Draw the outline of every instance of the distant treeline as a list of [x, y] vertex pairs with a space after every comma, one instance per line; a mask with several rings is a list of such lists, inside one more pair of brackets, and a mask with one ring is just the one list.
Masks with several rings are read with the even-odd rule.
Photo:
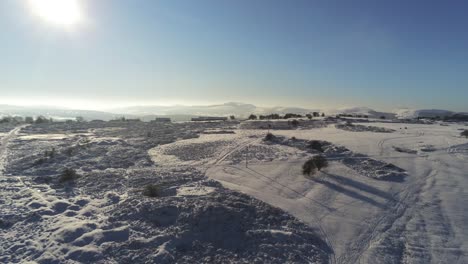
[[55, 121], [51, 118], [47, 118], [43, 116], [37, 116], [36, 118], [29, 116], [25, 117], [19, 116], [5, 116], [0, 118], [0, 124], [11, 123], [16, 124], [23, 123], [32, 124], [51, 123]]
[[428, 117], [424, 117], [422, 116], [417, 118], [418, 120], [423, 119], [435, 120], [446, 121], [458, 122], [459, 121], [468, 121], [468, 114], [457, 113], [449, 116], [440, 117], [442, 116]]
[[279, 114], [259, 115], [252, 114], [247, 118], [250, 120], [258, 120], [256, 119], [263, 120], [268, 120], [281, 119], [298, 118], [302, 118], [307, 117], [305, 118], [311, 119], [314, 117], [320, 117], [320, 116], [324, 117], [326, 115], [323, 113], [315, 112], [304, 115], [291, 113], [288, 113], [283, 116], [279, 115]]

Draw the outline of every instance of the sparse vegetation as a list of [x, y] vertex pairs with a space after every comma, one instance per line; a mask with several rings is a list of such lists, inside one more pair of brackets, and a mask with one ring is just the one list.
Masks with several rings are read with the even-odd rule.
[[55, 157], [56, 152], [55, 149], [56, 148], [53, 148], [49, 151], [45, 151], [44, 154], [45, 157], [50, 159]]
[[328, 167], [328, 162], [324, 156], [319, 155], [312, 158], [316, 166], [318, 171], [319, 171], [323, 168]]
[[313, 114], [306, 114], [306, 117], [310, 120], [311, 120], [313, 116], [311, 115]]
[[71, 156], [72, 156], [74, 151], [73, 147], [70, 147], [66, 149], [65, 148], [64, 152], [66, 155], [70, 157]]
[[308, 146], [309, 148], [317, 151], [322, 152], [324, 151], [322, 145], [322, 143], [321, 142], [316, 140], [311, 140], [313, 141], [310, 141]]
[[36, 124], [40, 124], [52, 122], [52, 119], [50, 119], [50, 120], [43, 116], [38, 116], [35, 121]]
[[25, 117], [25, 119], [24, 119], [26, 123], [30, 124], [34, 123], [34, 121], [33, 117], [27, 116], [29, 117]]
[[257, 116], [253, 114], [252, 114], [247, 118], [250, 120], [256, 120], [257, 118]]
[[302, 167], [303, 176], [304, 175], [305, 175], [309, 176], [315, 174], [316, 170], [316, 166], [312, 159], [310, 159], [304, 163]]
[[291, 125], [294, 127], [297, 127], [299, 125], [299, 121], [294, 119], [294, 120], [291, 121]]
[[468, 138], [468, 130], [465, 130], [461, 132], [461, 136], [463, 136], [467, 138]]
[[65, 168], [61, 175], [60, 174], [59, 181], [60, 183], [64, 183], [68, 182], [73, 181], [79, 177], [75, 170], [70, 168]]
[[273, 141], [276, 137], [271, 133], [267, 133], [264, 139], [266, 141]]
[[159, 197], [161, 193], [160, 187], [157, 185], [153, 184], [149, 184], [145, 186], [143, 190], [143, 194], [144, 196], [153, 197]]
[[304, 163], [302, 168], [303, 174], [303, 175], [307, 175], [309, 176], [315, 174], [316, 171], [320, 171], [321, 169], [326, 167], [328, 166], [328, 162], [324, 156], [318, 155], [319, 156], [314, 156], [314, 157], [308, 160]]
[[283, 118], [285, 119], [294, 118], [302, 118], [302, 115], [298, 114], [289, 113], [285, 114]]

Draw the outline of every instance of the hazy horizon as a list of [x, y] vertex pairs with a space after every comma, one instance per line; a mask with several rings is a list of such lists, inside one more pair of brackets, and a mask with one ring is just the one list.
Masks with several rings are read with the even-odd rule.
[[309, 108], [336, 108], [362, 106], [388, 111], [399, 108], [444, 109], [468, 113], [468, 74], [468, 37], [465, 32], [468, 19], [464, 13], [468, 4], [461, 1], [440, 2], [426, 1], [395, 1], [379, 3], [366, 0], [349, 2], [335, 1], [297, 1], [293, 3], [281, 1], [222, 1], [208, 0], [193, 2], [178, 1], [70, 0], [5, 0], [0, 3], [0, 59], [0, 104], [21, 105], [51, 105], [80, 109], [104, 109], [136, 105], [209, 105], [235, 101], [268, 107], [277, 106], [291, 106]]

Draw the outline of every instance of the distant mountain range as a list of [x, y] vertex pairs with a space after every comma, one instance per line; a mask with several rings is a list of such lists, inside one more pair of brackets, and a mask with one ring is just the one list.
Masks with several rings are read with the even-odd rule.
[[378, 118], [384, 115], [387, 119], [396, 118], [439, 117], [451, 116], [456, 113], [448, 110], [424, 109], [399, 109], [392, 112], [380, 112], [367, 107], [359, 107], [336, 109], [329, 109], [324, 111], [319, 109], [310, 109], [295, 107], [259, 107], [252, 104], [248, 104], [236, 102], [223, 103], [225, 104], [209, 105], [187, 106], [183, 105], [167, 106], [137, 106], [108, 109], [105, 111], [99, 111], [72, 109], [42, 106], [29, 107], [9, 105], [0, 105], [0, 116], [4, 115], [35, 116], [41, 115], [55, 119], [72, 119], [78, 116], [84, 117], [87, 121], [96, 119], [105, 120], [111, 120], [119, 117], [134, 118], [140, 118], [145, 121], [151, 120], [158, 116], [163, 116], [170, 117], [176, 121], [185, 121], [196, 116], [226, 116], [233, 115], [239, 118], [244, 118], [253, 113], [258, 115], [275, 113], [280, 114], [290, 113], [299, 114], [305, 114], [315, 112], [324, 112], [328, 115], [344, 114], [357, 115], [366, 115], [372, 118]]

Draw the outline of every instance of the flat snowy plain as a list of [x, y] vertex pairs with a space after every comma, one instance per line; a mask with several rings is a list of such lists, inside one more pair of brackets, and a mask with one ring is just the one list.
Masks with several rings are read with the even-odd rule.
[[[31, 126], [5, 129], [1, 134], [0, 157], [0, 190], [0, 263], [36, 262], [41, 263], [291, 263], [468, 263], [468, 140], [458, 134], [468, 126], [457, 124], [356, 123], [355, 129], [317, 121], [294, 129], [276, 129], [271, 131], [277, 139], [265, 142], [266, 129], [253, 129], [255, 125], [233, 123], [182, 123], [178, 124], [118, 123]], [[302, 176], [301, 166], [307, 159], [320, 153], [307, 148], [309, 140], [323, 140], [324, 154], [330, 162], [329, 167], [312, 176]], [[56, 180], [65, 166], [76, 169], [80, 177], [72, 184], [60, 184]], [[141, 190], [148, 182], [161, 187], [161, 197], [151, 198], [142, 195]], [[53, 149], [56, 154], [44, 159], [44, 153]]]

